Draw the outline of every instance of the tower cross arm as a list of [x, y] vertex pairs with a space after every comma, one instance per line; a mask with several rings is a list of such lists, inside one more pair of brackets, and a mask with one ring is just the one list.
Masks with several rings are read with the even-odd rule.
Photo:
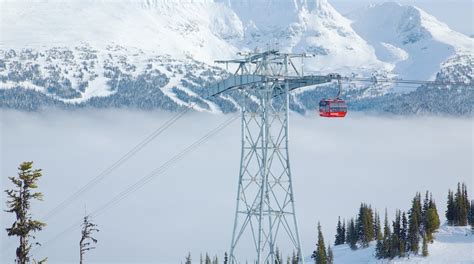
[[255, 75], [250, 74], [246, 75], [233, 75], [223, 80], [214, 83], [208, 86], [208, 96], [214, 96], [220, 94], [225, 91], [245, 86], [251, 86], [260, 83], [264, 82], [266, 76], [260, 75]]
[[288, 84], [288, 90], [291, 91], [296, 89], [305, 87], [318, 85], [332, 82], [332, 81], [336, 79], [331, 75], [307, 75], [309, 76], [297, 77], [286, 77], [285, 80]]
[[214, 83], [207, 87], [208, 97], [217, 95], [229, 90], [234, 89], [245, 87], [253, 87], [256, 85], [266, 82], [279, 82], [283, 84], [288, 83], [288, 90], [291, 91], [300, 88], [310, 86], [318, 85], [330, 82], [335, 79], [332, 75], [310, 75], [301, 77], [291, 76], [269, 76], [261, 75], [246, 74], [242, 75], [233, 75], [223, 80]]

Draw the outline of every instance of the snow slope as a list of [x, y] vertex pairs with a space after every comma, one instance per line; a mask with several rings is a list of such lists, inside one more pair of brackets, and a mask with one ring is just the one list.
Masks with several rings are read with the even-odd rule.
[[237, 16], [226, 6], [210, 0], [136, 0], [122, 0], [118, 1], [106, 0], [97, 1], [91, 0], [65, 0], [43, 1], [22, 0], [16, 1], [2, 0], [0, 4], [2, 8], [1, 29], [2, 34], [1, 43], [2, 47], [73, 46], [86, 42], [95, 48], [103, 49], [108, 45], [113, 44], [155, 51], [178, 58], [183, 58], [187, 55], [202, 61], [211, 61], [220, 56], [230, 56], [236, 53], [236, 49], [225, 40], [229, 38], [238, 37], [242, 34], [242, 26]]
[[299, 1], [295, 0], [264, 0], [260, 1], [240, 0], [229, 0], [228, 4], [236, 13], [242, 21], [244, 28], [244, 38], [237, 46], [247, 50], [275, 48], [285, 52], [306, 52], [316, 56], [312, 59], [308, 59], [306, 65], [310, 71], [327, 72], [339, 71], [343, 73], [373, 71], [373, 69], [383, 69], [387, 71], [391, 71], [391, 66], [377, 59], [374, 49], [351, 28], [350, 21], [337, 12], [326, 0]]
[[[472, 81], [473, 39], [451, 30], [444, 24], [418, 8], [391, 3], [375, 5], [351, 14], [349, 19], [337, 12], [327, 0], [95, 0], [0, 0], [0, 90], [7, 103], [0, 105], [20, 109], [34, 105], [50, 104], [51, 99], [59, 104], [87, 103], [99, 107], [138, 105], [142, 109], [164, 108], [169, 111], [199, 103], [194, 109], [216, 112], [229, 112], [237, 109], [231, 95], [222, 96], [211, 102], [202, 97], [204, 84], [222, 76], [222, 71], [215, 69], [214, 60], [234, 58], [238, 50], [263, 50], [273, 48], [286, 52], [303, 52], [315, 55], [305, 60], [305, 73], [326, 73], [337, 72], [347, 75], [355, 73], [361, 76], [397, 76], [406, 79], [428, 79], [459, 80], [468, 82]], [[358, 94], [357, 98], [371, 98], [384, 95], [393, 90], [391, 85], [373, 87]], [[124, 83], [119, 87], [123, 79], [132, 80], [136, 89], [128, 89]], [[110, 99], [90, 103], [97, 97]], [[359, 84], [353, 88], [368, 88]], [[210, 76], [209, 71], [218, 73]], [[149, 97], [150, 92], [157, 97]]]
[[375, 247], [375, 243], [373, 243], [366, 249], [351, 250], [347, 245], [334, 246], [335, 264], [353, 264], [362, 263], [366, 264], [371, 263], [385, 263], [402, 264], [415, 263], [420, 264], [424, 263], [437, 264], [462, 264], [474, 263], [474, 237], [469, 226], [463, 227], [454, 227], [443, 225], [435, 234], [435, 239], [433, 243], [428, 245], [429, 256], [425, 257], [419, 256], [411, 256], [408, 258], [398, 258], [394, 259], [389, 262], [385, 260], [379, 260], [374, 257]]
[[179, 58], [190, 56], [198, 60], [210, 63], [217, 59], [233, 57], [239, 49], [257, 49], [279, 48], [284, 51], [308, 52], [316, 54], [318, 61], [310, 62], [314, 69], [336, 70], [340, 67], [349, 68], [378, 68], [384, 65], [375, 56], [374, 50], [353, 31], [348, 20], [342, 16], [325, 0], [317, 5], [305, 1], [285, 0], [273, 0], [251, 1], [233, 0], [225, 2], [216, 2], [212, 0], [140, 0], [136, 1], [128, 0], [113, 1], [73, 0], [40, 1], [24, 0], [16, 1], [2, 0], [2, 39], [1, 43], [3, 47], [62, 46], [72, 46], [85, 42], [96, 48], [103, 49], [108, 45], [113, 44], [153, 51]]
[[383, 61], [394, 64], [396, 73], [406, 79], [435, 79], [435, 74], [441, 67], [442, 63], [457, 54], [466, 54], [473, 55], [474, 45], [473, 39], [452, 30], [445, 24], [415, 6], [407, 6], [392, 2], [372, 5], [348, 15], [353, 21], [352, 28], [375, 48], [377, 57]]

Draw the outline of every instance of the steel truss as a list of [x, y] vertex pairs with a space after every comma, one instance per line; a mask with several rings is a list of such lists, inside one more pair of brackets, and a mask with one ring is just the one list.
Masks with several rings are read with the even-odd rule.
[[[299, 263], [303, 263], [304, 259], [298, 229], [289, 154], [289, 92], [299, 88], [337, 81], [341, 91], [341, 80], [356, 81], [425, 84], [423, 85], [473, 87], [462, 83], [448, 83], [368, 78], [354, 78], [342, 77], [338, 74], [320, 75], [303, 75], [304, 54], [284, 54], [274, 50], [260, 53], [251, 53], [239, 54], [244, 58], [217, 62], [227, 64], [237, 64], [237, 69], [233, 75], [209, 87], [209, 96], [214, 96], [231, 89], [237, 89], [241, 92], [242, 138], [241, 159], [237, 195], [237, 203], [229, 259], [230, 263], [240, 263], [248, 261], [256, 263], [276, 263], [283, 260], [277, 254], [277, 246], [285, 253], [296, 253]], [[296, 57], [301, 59], [300, 71], [293, 61]], [[255, 252], [251, 257], [248, 252]]]
[[[237, 196], [237, 204], [231, 246], [230, 257], [231, 263], [238, 263], [236, 256], [239, 243], [247, 230], [251, 235], [251, 242], [256, 250], [256, 257], [257, 263], [274, 263], [277, 258], [276, 254], [277, 240], [282, 239], [288, 241], [293, 250], [302, 259], [303, 254], [297, 225], [288, 147], [288, 90], [277, 83], [264, 83], [258, 92], [260, 103], [255, 109], [250, 108], [244, 102], [242, 112], [242, 151]], [[280, 98], [281, 102], [273, 103], [274, 98]], [[289, 243], [283, 243], [279, 246], [287, 246]]]
[[[210, 94], [216, 94], [231, 89], [239, 89], [241, 93], [242, 137], [241, 160], [237, 194], [237, 203], [229, 259], [230, 263], [241, 263], [247, 260], [257, 263], [275, 263], [281, 259], [277, 254], [277, 246], [285, 253], [296, 253], [299, 264], [303, 262], [303, 253], [298, 229], [289, 154], [289, 91], [299, 87], [329, 82], [333, 79], [329, 77], [319, 76], [304, 77], [294, 64], [292, 59], [305, 57], [301, 54], [282, 54], [276, 51], [244, 54], [244, 59], [218, 62], [227, 64], [234, 63], [239, 65], [234, 75], [210, 87]], [[254, 256], [244, 256], [250, 252], [254, 252]]]

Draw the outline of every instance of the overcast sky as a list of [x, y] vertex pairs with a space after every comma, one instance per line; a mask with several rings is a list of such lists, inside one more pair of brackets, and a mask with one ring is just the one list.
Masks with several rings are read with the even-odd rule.
[[343, 14], [345, 14], [354, 10], [365, 6], [372, 3], [393, 2], [418, 6], [447, 24], [453, 29], [462, 33], [469, 35], [474, 35], [474, 20], [473, 16], [474, 10], [474, 0], [398, 0], [394, 1], [380, 0], [329, 0], [330, 3], [339, 11]]

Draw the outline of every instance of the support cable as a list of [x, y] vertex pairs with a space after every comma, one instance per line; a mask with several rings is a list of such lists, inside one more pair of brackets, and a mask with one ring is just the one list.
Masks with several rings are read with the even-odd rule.
[[[84, 185], [78, 190], [69, 196], [61, 202], [55, 207], [39, 219], [46, 220], [50, 219], [54, 216], [64, 210], [67, 206], [89, 190], [92, 187], [111, 174], [115, 170], [126, 162], [146, 146], [169, 128], [198, 104], [195, 102], [178, 112], [136, 145], [131, 149], [123, 155], [116, 161], [111, 165], [97, 175]], [[225, 89], [216, 93], [203, 98], [203, 100], [207, 100], [220, 94], [228, 90], [229, 89]], [[12, 245], [11, 243], [10, 246], [6, 246], [1, 249], [4, 254]]]
[[[74, 193], [64, 200], [58, 205], [51, 210], [40, 219], [46, 220], [49, 219], [61, 211], [65, 208], [72, 202], [78, 198], [90, 188], [112, 173], [116, 169], [126, 162], [138, 152], [169, 128], [198, 104], [195, 102], [174, 115], [168, 120], [144, 139], [122, 156], [115, 162], [104, 170]], [[203, 100], [207, 100], [225, 91], [225, 90], [206, 97]]]
[[[172, 166], [183, 159], [188, 154], [194, 151], [199, 147], [210, 140], [213, 137], [240, 117], [239, 115], [234, 115], [223, 122], [199, 139], [168, 160], [160, 166], [144, 176], [117, 195], [106, 203], [101, 206], [90, 213], [89, 216], [96, 217], [102, 214], [112, 207], [116, 205], [133, 193], [141, 188], [155, 178], [165, 173]], [[35, 249], [40, 251], [53, 242], [64, 235], [80, 227], [82, 221], [78, 221], [42, 244], [42, 247]]]

